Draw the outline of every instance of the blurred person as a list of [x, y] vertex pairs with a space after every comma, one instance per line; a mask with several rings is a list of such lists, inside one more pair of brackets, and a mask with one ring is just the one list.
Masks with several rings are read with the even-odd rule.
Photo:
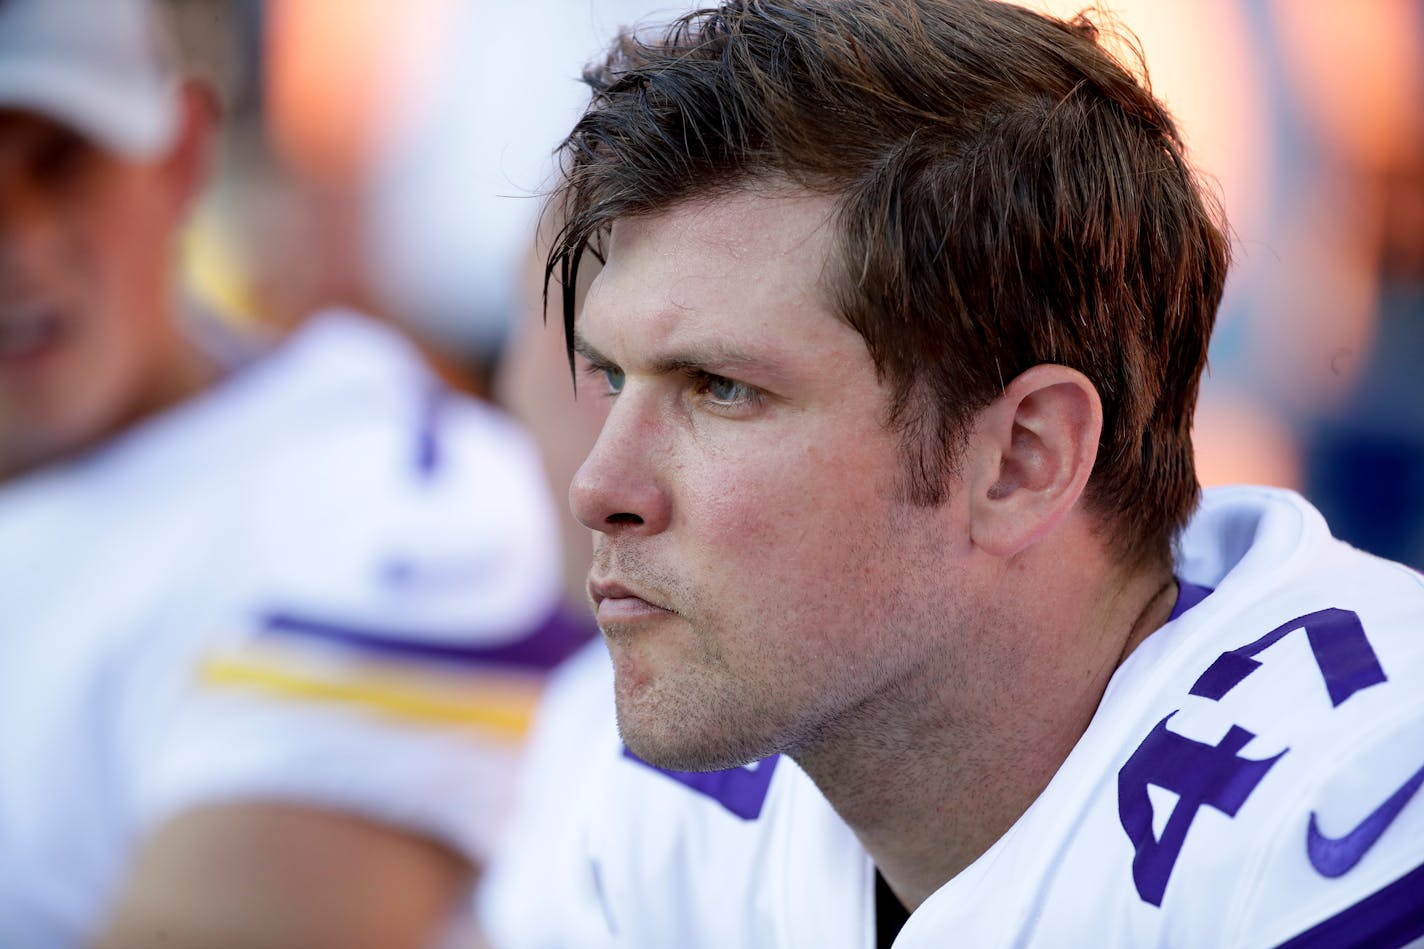
[[[1100, 44], [1089, 20], [1058, 21], [988, 0], [899, 0], [871, 6], [812, 0], [767, 4], [733, 1], [642, 36], [623, 34], [587, 76], [594, 98], [568, 139], [548, 273], [562, 290], [565, 342], [584, 386], [608, 395], [608, 419], [569, 492], [574, 512], [596, 537], [588, 590], [612, 660], [591, 649], [560, 675], [536, 727], [528, 801], [485, 895], [499, 946], [787, 946], [1100, 945], [1399, 946], [1424, 937], [1424, 638], [1424, 578], [1334, 540], [1320, 515], [1296, 494], [1256, 486], [1200, 492], [1193, 466], [1192, 410], [1228, 268], [1225, 226], [1194, 178], [1172, 117]], [[535, 916], [551, 887], [569, 895], [557, 918]], [[580, 309], [576, 289], [585, 257], [601, 264]], [[578, 794], [560, 793], [567, 774], [580, 774]]]
[[352, 313], [316, 313], [284, 341], [240, 337], [182, 297], [171, 257], [186, 213], [204, 180], [213, 121], [212, 97], [179, 74], [159, 10], [140, 0], [0, 0], [0, 794], [0, 945], [28, 949], [75, 946], [416, 947], [459, 937], [471, 885], [502, 821], [514, 756], [543, 671], [568, 644], [560, 613], [556, 529], [532, 444], [498, 412], [446, 391], [399, 336]]
[[[261, 72], [273, 147], [289, 177], [272, 200], [252, 201], [246, 189], [237, 204], [250, 215], [260, 269], [289, 285], [294, 282], [283, 262], [302, 230], [321, 229], [325, 254], [316, 280], [368, 310], [375, 310], [422, 342], [448, 373], [467, 388], [487, 392], [530, 430], [538, 442], [550, 485], [562, 497], [601, 420], [602, 402], [572, 400], [567, 389], [548, 385], [547, 373], [567, 360], [558, 341], [542, 331], [541, 255], [534, 261], [534, 227], [558, 142], [583, 105], [578, 72], [586, 57], [620, 24], [685, 12], [692, 5], [654, 0], [597, 0], [571, 5], [563, 0], [423, 0], [399, 5], [374, 0], [298, 0], [269, 6], [263, 30], [268, 51]], [[580, 615], [590, 547], [586, 529], [563, 515], [567, 599]], [[285, 228], [286, 240], [264, 239], [263, 208], [302, 226]], [[517, 81], [520, 95], [508, 95], [509, 82]]]

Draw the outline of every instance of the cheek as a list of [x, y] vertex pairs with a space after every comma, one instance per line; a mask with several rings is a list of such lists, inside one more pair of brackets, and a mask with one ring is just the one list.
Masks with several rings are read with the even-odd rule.
[[96, 207], [90, 222], [94, 267], [103, 283], [119, 294], [128, 306], [150, 309], [156, 296], [163, 293], [172, 273], [175, 225], [169, 218], [163, 197], [155, 187], [136, 184], [125, 189], [118, 189], [111, 199]]
[[82, 258], [93, 279], [103, 283], [108, 290], [125, 291], [139, 287], [151, 289], [166, 279], [178, 221], [169, 188], [161, 171], [149, 166], [116, 166], [98, 171], [95, 178], [70, 196], [67, 216], [74, 254]]
[[797, 536], [818, 529], [817, 519], [807, 515], [840, 501], [827, 486], [822, 452], [813, 447], [771, 443], [756, 443], [738, 452], [718, 452], [681, 467], [682, 497], [675, 502], [675, 510], [686, 520], [689, 538], [712, 549], [740, 550], [742, 556], [735, 559], [788, 555], [787, 544], [794, 544]]
[[[90, 426], [106, 427], [144, 397], [171, 351], [167, 308], [170, 274], [169, 245], [162, 232], [156, 202], [139, 188], [99, 190], [91, 201], [71, 215], [62, 253], [67, 259], [67, 297], [76, 312], [76, 334], [58, 383], [67, 391], [61, 397], [66, 413]], [[75, 378], [84, 380], [81, 386], [73, 385]]]
[[881, 452], [871, 451], [869, 438], [857, 440], [841, 433], [838, 440], [823, 438], [788, 444], [786, 439], [745, 454], [739, 463], [719, 461], [712, 466], [720, 475], [714, 479], [686, 478], [684, 484], [701, 486], [687, 490], [678, 506], [697, 565], [693, 581], [700, 586], [710, 582], [735, 589], [722, 591], [748, 608], [820, 612], [831, 607], [831, 593], [872, 580], [883, 565], [896, 475]]
[[87, 285], [77, 289], [85, 294], [105, 350], [114, 360], [132, 371], [155, 347], [159, 335], [163, 332], [169, 284], [174, 277], [173, 233], [163, 197], [153, 182], [125, 179], [100, 192], [75, 226], [75, 254], [82, 258]]

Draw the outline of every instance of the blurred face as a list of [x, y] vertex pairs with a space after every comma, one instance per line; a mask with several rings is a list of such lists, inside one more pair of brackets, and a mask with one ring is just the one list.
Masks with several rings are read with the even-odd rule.
[[743, 193], [615, 224], [606, 265], [591, 287], [577, 326], [578, 346], [612, 405], [601, 435], [570, 487], [573, 511], [596, 535], [589, 590], [614, 660], [620, 730], [632, 751], [661, 766], [689, 769], [729, 767], [778, 751], [793, 752], [853, 724], [868, 707], [886, 701], [929, 666], [944, 640], [934, 632], [962, 618], [955, 592], [968, 539], [957, 491], [944, 506], [930, 509], [906, 503], [898, 435], [885, 428], [888, 398], [861, 337], [827, 308], [820, 283], [829, 245], [831, 202], [821, 197]]
[[92, 147], [71, 132], [35, 115], [0, 110], [0, 478], [80, 450], [168, 399], [178, 384], [187, 355], [168, 314], [167, 284], [170, 253], [186, 197], [167, 165], [125, 161]]

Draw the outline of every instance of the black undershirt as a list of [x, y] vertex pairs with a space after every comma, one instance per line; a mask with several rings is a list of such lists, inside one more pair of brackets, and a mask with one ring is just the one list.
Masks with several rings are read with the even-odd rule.
[[896, 937], [910, 916], [909, 912], [890, 888], [880, 871], [875, 869], [875, 912], [877, 949], [890, 949]]

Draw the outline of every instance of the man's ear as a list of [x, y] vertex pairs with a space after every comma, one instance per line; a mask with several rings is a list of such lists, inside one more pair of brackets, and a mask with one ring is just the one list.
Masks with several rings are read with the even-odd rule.
[[165, 176], [174, 202], [174, 212], [180, 218], [185, 215], [207, 181], [211, 163], [214, 138], [222, 107], [216, 91], [208, 82], [195, 78], [187, 78], [179, 86], [179, 127], [177, 136], [167, 155], [161, 159]]
[[1002, 395], [980, 413], [975, 430], [975, 459], [969, 470], [971, 540], [989, 553], [1004, 557], [1013, 556], [1053, 531], [1079, 500], [1094, 466], [1103, 422], [1101, 400], [1094, 385], [1080, 372], [1064, 366], [1043, 364], [1031, 368], [1012, 380]]

